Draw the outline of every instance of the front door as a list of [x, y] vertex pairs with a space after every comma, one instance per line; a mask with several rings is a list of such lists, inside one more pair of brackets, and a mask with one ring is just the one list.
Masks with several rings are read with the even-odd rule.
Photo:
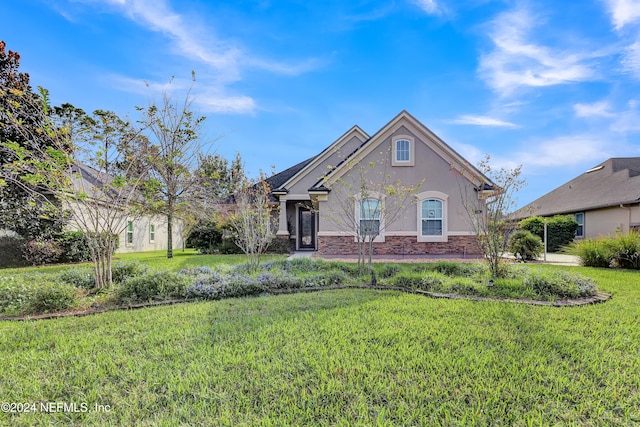
[[301, 207], [299, 208], [298, 229], [298, 249], [308, 249], [315, 250], [315, 215], [313, 211], [307, 208]]

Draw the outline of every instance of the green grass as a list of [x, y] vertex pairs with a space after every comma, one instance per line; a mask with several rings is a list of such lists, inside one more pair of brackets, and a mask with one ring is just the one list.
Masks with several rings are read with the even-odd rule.
[[599, 288], [614, 295], [610, 302], [591, 306], [556, 308], [492, 302], [432, 299], [405, 293], [349, 289], [306, 294], [234, 299], [107, 313], [87, 317], [40, 321], [0, 323], [0, 401], [9, 402], [59, 402], [110, 405], [110, 412], [12, 414], [0, 413], [0, 425], [298, 425], [431, 425], [435, 426], [548, 425], [640, 425], [640, 276], [635, 272], [566, 267], [544, 267], [580, 273], [598, 280]]

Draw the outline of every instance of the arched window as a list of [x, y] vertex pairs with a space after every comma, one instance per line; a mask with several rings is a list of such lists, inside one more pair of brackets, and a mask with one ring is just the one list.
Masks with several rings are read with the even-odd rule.
[[443, 236], [444, 232], [443, 201], [439, 199], [427, 199], [422, 201], [421, 206], [421, 236]]

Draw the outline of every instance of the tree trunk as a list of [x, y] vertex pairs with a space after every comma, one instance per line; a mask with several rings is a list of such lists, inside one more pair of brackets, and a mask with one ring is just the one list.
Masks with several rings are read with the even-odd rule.
[[167, 258], [170, 258], [169, 259], [173, 257], [173, 252], [172, 248], [173, 244], [172, 233], [173, 208], [173, 207], [172, 203], [170, 203], [167, 215], [167, 230], [168, 234], [167, 239]]

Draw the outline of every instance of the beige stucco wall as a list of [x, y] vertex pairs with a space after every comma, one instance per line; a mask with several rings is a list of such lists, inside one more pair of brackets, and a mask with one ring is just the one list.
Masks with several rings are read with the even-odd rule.
[[[141, 252], [167, 249], [168, 226], [165, 218], [158, 216], [149, 217], [148, 216], [137, 218], [133, 218], [133, 243], [129, 245], [126, 241], [126, 230], [121, 232], [119, 238], [120, 245], [116, 252], [118, 253]], [[173, 240], [172, 245], [174, 250], [183, 248], [183, 241], [182, 234], [183, 222], [179, 219], [173, 219], [172, 230]], [[150, 238], [150, 225], [155, 225], [155, 238], [152, 242]]]
[[630, 224], [636, 223], [640, 223], [640, 206], [633, 206], [631, 207], [615, 207], [589, 211], [585, 212], [585, 222], [584, 227], [585, 233], [585, 237], [589, 238], [607, 235], [611, 235], [617, 232], [628, 233], [630, 228]]
[[[358, 163], [367, 167], [373, 162], [376, 167], [365, 174], [366, 178], [373, 181], [372, 188], [383, 181], [383, 177], [389, 173], [391, 182], [400, 181], [404, 186], [415, 187], [424, 180], [418, 192], [436, 191], [447, 195], [446, 216], [446, 227], [448, 235], [467, 235], [472, 233], [465, 204], [472, 200], [476, 201], [477, 196], [472, 184], [463, 177], [452, 172], [449, 163], [433, 151], [420, 139], [403, 126], [390, 135]], [[406, 205], [404, 211], [393, 224], [387, 224], [386, 235], [418, 235], [418, 206], [415, 202]], [[392, 152], [392, 141], [395, 136], [409, 136], [414, 139], [414, 166], [392, 166], [391, 158]], [[341, 210], [336, 201], [337, 197], [330, 192], [327, 201], [320, 204], [319, 230], [324, 233], [340, 232], [340, 227], [326, 214], [335, 215]], [[359, 181], [357, 167], [341, 176], [345, 183], [354, 183]], [[333, 184], [332, 193], [344, 192], [344, 184]], [[394, 203], [390, 199], [386, 203]]]
[[[84, 231], [84, 227], [78, 226], [77, 223], [81, 221], [89, 224], [93, 219], [109, 217], [114, 228], [123, 228], [119, 235], [119, 246], [116, 252], [118, 253], [137, 252], [159, 250], [166, 250], [168, 231], [166, 220], [163, 216], [148, 216], [125, 218], [126, 217], [116, 218], [114, 212], [98, 214], [88, 214], [84, 216], [84, 222], [80, 217], [83, 209], [87, 209], [83, 204], [70, 203], [68, 208], [77, 210], [75, 217], [71, 218], [67, 227], [69, 230], [80, 229]], [[182, 249], [183, 243], [182, 233], [184, 225], [180, 219], [174, 219], [173, 226], [173, 249]], [[127, 220], [133, 221], [133, 244], [126, 244], [126, 230]], [[155, 224], [155, 238], [152, 242], [150, 239], [150, 225]]]
[[328, 148], [329, 152], [326, 160], [309, 169], [303, 177], [288, 188], [290, 197], [297, 195], [304, 195], [308, 194], [308, 190], [320, 179], [328, 173], [331, 167], [335, 167], [364, 142], [358, 137], [354, 136], [344, 141], [339, 147], [332, 148]]

